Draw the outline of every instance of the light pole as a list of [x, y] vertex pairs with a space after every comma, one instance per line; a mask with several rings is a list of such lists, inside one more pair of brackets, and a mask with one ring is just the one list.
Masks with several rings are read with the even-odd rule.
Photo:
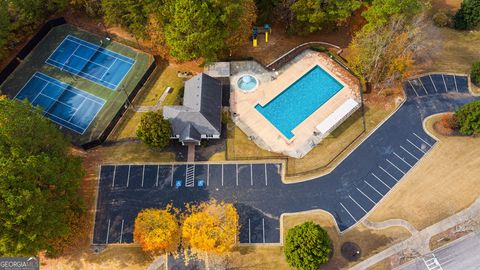
[[129, 105], [131, 107], [133, 108], [131, 109], [134, 109], [134, 105], [130, 102], [128, 93], [127, 93], [125, 89], [125, 85], [123, 83], [119, 88], [119, 90], [117, 91], [122, 92], [125, 94], [127, 103], [127, 109]]

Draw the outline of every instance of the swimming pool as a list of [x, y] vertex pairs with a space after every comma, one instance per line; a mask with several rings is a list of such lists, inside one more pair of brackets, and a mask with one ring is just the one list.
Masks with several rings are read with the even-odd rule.
[[288, 139], [292, 139], [294, 135], [291, 131], [296, 127], [313, 113], [344, 87], [343, 85], [319, 66], [317, 65], [297, 80], [264, 106], [258, 104], [254, 107], [259, 112]]

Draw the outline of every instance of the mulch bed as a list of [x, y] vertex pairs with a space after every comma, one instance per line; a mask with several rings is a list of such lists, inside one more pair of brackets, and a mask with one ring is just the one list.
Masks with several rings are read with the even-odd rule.
[[355, 243], [351, 242], [346, 242], [342, 244], [341, 249], [341, 253], [343, 257], [349, 261], [356, 261], [361, 258], [362, 254], [360, 247]]

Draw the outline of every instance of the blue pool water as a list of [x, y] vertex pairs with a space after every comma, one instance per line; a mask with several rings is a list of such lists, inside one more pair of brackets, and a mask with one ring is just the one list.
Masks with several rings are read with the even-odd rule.
[[292, 84], [272, 100], [264, 106], [258, 104], [254, 107], [265, 117], [288, 139], [295, 137], [291, 131], [307, 118], [344, 87], [344, 86], [319, 66], [316, 66], [309, 71]]

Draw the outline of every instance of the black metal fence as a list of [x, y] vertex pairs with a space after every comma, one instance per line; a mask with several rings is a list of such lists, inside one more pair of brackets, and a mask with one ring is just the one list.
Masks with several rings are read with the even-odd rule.
[[145, 73], [139, 81], [128, 97], [124, 104], [119, 110], [110, 123], [105, 129], [99, 137], [99, 138], [95, 140], [82, 145], [83, 149], [87, 150], [100, 145], [106, 140], [116, 125], [128, 108], [128, 105], [132, 103], [135, 97], [140, 90], [154, 71], [157, 66], [156, 61], [153, 61]]
[[12, 59], [0, 73], [0, 84], [2, 84], [18, 66], [21, 62], [20, 61], [26, 58], [30, 53], [38, 44], [50, 31], [53, 27], [61, 25], [66, 23], [66, 20], [62, 17], [50, 20], [43, 25], [37, 32], [17, 54], [15, 58]]

